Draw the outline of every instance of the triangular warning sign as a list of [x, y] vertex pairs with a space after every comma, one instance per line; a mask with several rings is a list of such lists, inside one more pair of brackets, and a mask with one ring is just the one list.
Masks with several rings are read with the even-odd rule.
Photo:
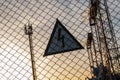
[[44, 57], [45, 56], [51, 55], [63, 52], [71, 51], [79, 49], [85, 49], [83, 47], [73, 36], [65, 27], [57, 18], [56, 23], [51, 36], [49, 42], [45, 51]]

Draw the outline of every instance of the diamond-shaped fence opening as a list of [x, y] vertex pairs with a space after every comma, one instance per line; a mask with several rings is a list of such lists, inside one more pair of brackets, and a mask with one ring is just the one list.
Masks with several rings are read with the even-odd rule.
[[[81, 44], [85, 47], [86, 42], [87, 38], [87, 33], [90, 32], [90, 28], [88, 19], [89, 5], [89, 0], [0, 0], [0, 80], [33, 80], [32, 77], [32, 73], [31, 58], [29, 46], [29, 40], [27, 35], [25, 35], [24, 30], [25, 25], [29, 22], [32, 24], [33, 28], [33, 33], [32, 37], [33, 41], [34, 54], [37, 78], [37, 80], [85, 80], [85, 78], [91, 76], [90, 72], [88, 56], [86, 48], [85, 49], [67, 52], [63, 54], [58, 54], [45, 57], [43, 57], [45, 50], [49, 40], [57, 18], [62, 22], [62, 24], [66, 26], [66, 27]], [[114, 29], [116, 36], [117, 41], [120, 45], [120, 1], [118, 0], [107, 0], [111, 17], [111, 19], [113, 23]]]

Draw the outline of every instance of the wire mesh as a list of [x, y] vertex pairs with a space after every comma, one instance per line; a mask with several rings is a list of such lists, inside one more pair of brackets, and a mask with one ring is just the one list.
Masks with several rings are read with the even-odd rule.
[[[46, 57], [43, 57], [44, 52], [48, 43], [49, 39], [55, 23], [56, 18], [58, 18], [75, 37], [81, 44], [85, 47], [87, 35], [88, 32], [90, 32], [90, 29], [88, 21], [88, 12], [89, 0], [0, 0], [0, 80], [32, 80], [32, 70], [31, 65], [29, 45], [28, 36], [25, 35], [24, 30], [24, 25], [28, 23], [29, 21], [33, 26], [33, 44], [36, 64], [37, 74], [37, 79], [40, 80], [85, 80], [85, 78], [90, 76], [90, 74], [88, 56], [86, 49], [82, 50], [73, 51], [67, 52], [63, 54], [59, 54]], [[119, 36], [120, 30], [120, 1], [118, 0], [108, 0], [109, 9], [111, 14], [111, 17], [115, 31], [117, 42], [120, 43], [120, 34]]]

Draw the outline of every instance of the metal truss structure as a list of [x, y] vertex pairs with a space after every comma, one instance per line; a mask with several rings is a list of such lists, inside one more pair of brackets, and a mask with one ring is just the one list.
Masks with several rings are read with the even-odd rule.
[[[94, 80], [119, 80], [119, 77], [114, 76], [117, 75], [119, 75], [120, 77], [120, 63], [119, 58], [118, 56], [120, 55], [118, 47], [119, 46], [117, 42], [115, 33], [113, 24], [112, 23], [111, 18], [108, 7], [107, 2], [107, 0], [100, 0], [99, 3], [97, 13], [97, 17], [95, 19], [95, 23], [94, 25], [90, 25], [91, 27], [91, 31], [92, 32], [88, 33], [88, 52], [90, 63], [91, 71], [92, 77], [93, 75], [92, 80], [96, 79]], [[97, 1], [99, 0], [95, 0]]]

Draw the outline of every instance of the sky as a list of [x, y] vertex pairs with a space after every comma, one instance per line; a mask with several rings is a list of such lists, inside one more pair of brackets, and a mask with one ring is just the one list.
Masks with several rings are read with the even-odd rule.
[[[90, 30], [88, 19], [88, 12], [89, 0], [0, 0], [0, 79], [3, 80], [32, 80], [32, 72], [29, 47], [29, 42], [28, 37], [24, 32], [24, 25], [30, 23], [32, 24], [33, 28], [33, 35], [32, 35], [34, 51], [35, 56], [34, 56], [36, 63], [37, 75], [37, 79], [40, 80], [85, 80], [85, 77], [90, 76], [90, 74], [88, 56], [86, 49], [67, 52], [60, 54], [43, 57], [47, 45], [49, 40], [56, 21], [57, 17], [61, 22], [70, 32], [77, 40], [82, 45], [85, 47], [85, 43], [87, 38], [87, 33], [91, 31]], [[117, 0], [108, 0], [109, 10], [110, 8], [111, 17], [117, 38], [116, 38], [119, 44], [120, 40], [120, 34], [119, 36], [120, 30], [120, 18], [119, 14], [120, 10], [120, 2]]]

